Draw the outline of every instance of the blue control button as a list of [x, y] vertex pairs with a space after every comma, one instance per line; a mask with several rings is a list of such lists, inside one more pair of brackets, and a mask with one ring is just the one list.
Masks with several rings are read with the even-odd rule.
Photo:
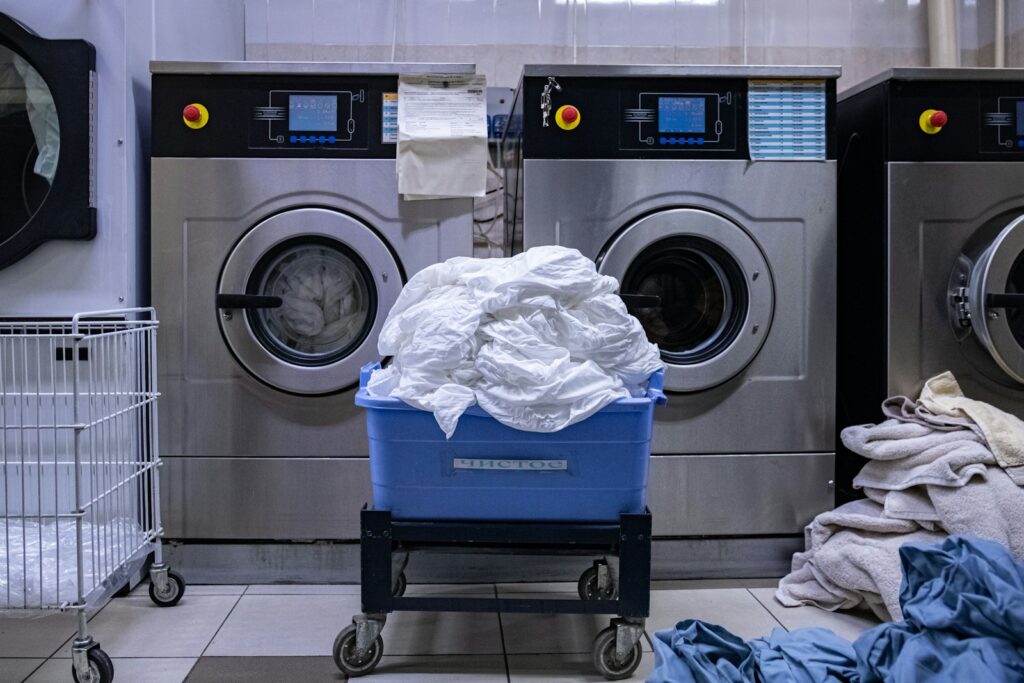
[[1024, 148], [1024, 139], [1019, 139], [1017, 143], [1018, 145], [1018, 147]]
[[691, 137], [689, 137], [687, 143], [693, 145], [691, 144], [695, 144], [696, 142], [695, 138]]
[[668, 139], [669, 144], [677, 144], [677, 139], [673, 137], [672, 137]]
[[321, 144], [322, 143], [326, 142], [326, 137], [324, 136], [319, 136], [318, 140]]
[[329, 142], [333, 144], [336, 140], [335, 136], [329, 136], [328, 139]]
[[667, 142], [667, 138], [663, 137], [662, 136], [659, 140], [660, 144], [666, 144]]
[[293, 143], [297, 142], [297, 136], [293, 135], [291, 135], [289, 139], [290, 142]]
[[299, 139], [300, 142], [304, 143], [307, 141], [307, 137], [305, 136], [300, 136]]
[[698, 145], [703, 145], [705, 141], [703, 137], [698, 137], [696, 141]]

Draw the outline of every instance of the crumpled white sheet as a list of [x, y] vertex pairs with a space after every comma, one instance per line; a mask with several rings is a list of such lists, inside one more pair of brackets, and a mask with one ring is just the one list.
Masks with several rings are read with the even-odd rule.
[[657, 346], [647, 341], [644, 330], [617, 295], [618, 281], [597, 273], [594, 263], [572, 248], [548, 246], [535, 248], [511, 258], [493, 259], [455, 258], [420, 271], [406, 285], [387, 318], [377, 345], [381, 355], [394, 357], [391, 365], [374, 373], [366, 387], [371, 395], [396, 397], [416, 407], [432, 412], [447, 437], [453, 436], [461, 413], [476, 403], [503, 424], [526, 431], [553, 432], [585, 419], [616, 399], [643, 395], [650, 375], [663, 367]]

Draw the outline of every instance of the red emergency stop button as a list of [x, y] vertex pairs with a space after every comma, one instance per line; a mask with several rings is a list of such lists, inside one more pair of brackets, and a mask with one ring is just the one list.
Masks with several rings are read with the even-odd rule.
[[186, 126], [193, 129], [199, 129], [204, 127], [209, 121], [209, 113], [207, 109], [204, 105], [197, 103], [191, 103], [184, 108], [182, 112], [182, 119]]
[[933, 135], [941, 131], [947, 124], [949, 119], [947, 114], [943, 110], [927, 109], [921, 113], [919, 120], [919, 125], [922, 131], [928, 134]]
[[575, 128], [580, 124], [581, 118], [579, 110], [575, 107], [571, 105], [563, 105], [556, 110], [555, 115], [556, 124], [563, 130], [571, 130]]

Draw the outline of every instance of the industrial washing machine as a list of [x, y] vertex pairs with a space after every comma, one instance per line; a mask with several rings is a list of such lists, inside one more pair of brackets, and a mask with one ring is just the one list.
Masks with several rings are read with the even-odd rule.
[[[843, 93], [837, 106], [841, 162], [839, 196], [840, 223], [838, 427], [881, 420], [880, 403], [889, 395], [916, 397], [927, 379], [949, 369], [966, 394], [1024, 418], [1024, 162], [1024, 70], [898, 68], [883, 73]], [[851, 482], [863, 460], [846, 452], [839, 463], [842, 498], [854, 497]]]
[[507, 242], [513, 252], [548, 243], [574, 247], [598, 263], [600, 272], [617, 277], [627, 305], [662, 351], [669, 402], [656, 416], [649, 495], [657, 536], [679, 539], [703, 538], [699, 553], [692, 542], [679, 545], [678, 572], [697, 574], [786, 572], [791, 551], [802, 548], [801, 530], [816, 514], [833, 507], [834, 439], [836, 170], [834, 129], [835, 85], [839, 67], [529, 66], [524, 69], [503, 145], [506, 185]]
[[159, 364], [162, 399], [160, 439], [165, 462], [165, 526], [170, 539], [225, 541], [358, 539], [359, 507], [371, 497], [364, 413], [353, 404], [361, 366], [377, 359], [377, 335], [406, 279], [429, 264], [472, 253], [472, 198], [404, 202], [398, 192], [395, 163], [397, 132], [397, 82], [399, 73], [475, 73], [473, 65], [298, 63], [155, 63], [151, 65], [153, 89], [152, 230], [153, 301], [161, 320]]

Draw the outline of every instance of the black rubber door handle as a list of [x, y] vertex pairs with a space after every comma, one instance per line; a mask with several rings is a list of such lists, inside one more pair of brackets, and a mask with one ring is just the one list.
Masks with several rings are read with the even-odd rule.
[[218, 309], [247, 309], [270, 308], [277, 308], [282, 306], [283, 301], [280, 297], [242, 294], [218, 294], [216, 298], [216, 304]]

